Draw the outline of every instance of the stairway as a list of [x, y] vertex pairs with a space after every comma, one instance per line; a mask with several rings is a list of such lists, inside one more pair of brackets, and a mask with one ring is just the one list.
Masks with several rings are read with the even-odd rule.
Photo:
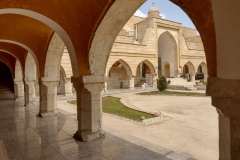
[[0, 81], [0, 99], [14, 99], [14, 95], [13, 88], [11, 82], [4, 81]]
[[195, 81], [189, 82], [185, 79], [181, 78], [168, 78], [166, 79], [171, 81], [171, 83], [168, 87], [169, 89], [178, 90], [183, 90], [194, 91], [198, 89], [195, 87]]
[[142, 87], [146, 82], [146, 80], [145, 79], [141, 79], [139, 83], [135, 84], [135, 87]]

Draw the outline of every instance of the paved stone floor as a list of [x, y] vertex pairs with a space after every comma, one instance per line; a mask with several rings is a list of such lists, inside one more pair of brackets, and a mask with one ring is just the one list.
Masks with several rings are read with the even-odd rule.
[[[202, 160], [217, 160], [219, 155], [218, 150], [218, 115], [216, 109], [211, 104], [211, 97], [198, 97], [176, 96], [144, 96], [133, 93], [123, 93], [114, 95], [112, 96], [120, 97], [122, 102], [131, 108], [151, 113], [160, 112], [162, 113], [162, 122], [146, 126], [134, 124], [126, 121], [121, 120], [121, 124], [116, 118], [108, 116], [104, 116], [104, 127], [117, 130], [118, 132], [127, 133], [136, 137], [141, 138], [147, 141], [164, 147], [182, 154], [186, 153], [193, 156], [194, 158]], [[114, 125], [114, 123], [119, 123], [119, 125]]]
[[[107, 137], [90, 142], [83, 142], [75, 141], [72, 137], [77, 127], [77, 122], [75, 118], [75, 114], [59, 109], [59, 113], [58, 116], [45, 118], [40, 118], [35, 115], [38, 113], [38, 108], [34, 106], [24, 107], [13, 101], [0, 101], [0, 140], [5, 146], [9, 159], [22, 160], [35, 160], [42, 159], [57, 160], [68, 159], [72, 160], [76, 159], [91, 160], [164, 160], [194, 160], [191, 157], [178, 154], [172, 151], [166, 150], [157, 152], [147, 149], [148, 147], [146, 142], [146, 148], [135, 144], [113, 135], [109, 133], [105, 133]], [[4, 150], [0, 148], [0, 152]]]

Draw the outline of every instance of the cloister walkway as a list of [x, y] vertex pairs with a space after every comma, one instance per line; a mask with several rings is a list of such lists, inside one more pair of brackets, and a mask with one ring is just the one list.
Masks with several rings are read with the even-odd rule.
[[159, 152], [154, 152], [148, 149], [134, 144], [108, 133], [104, 133], [107, 137], [90, 142], [81, 142], [74, 140], [72, 136], [75, 132], [77, 128], [77, 122], [74, 114], [58, 109], [58, 116], [44, 118], [40, 118], [36, 116], [38, 112], [38, 107], [33, 106], [25, 107], [20, 105], [14, 101], [0, 101], [0, 142], [4, 144], [0, 146], [0, 150], [3, 151], [6, 149], [9, 159], [22, 160], [32, 160], [45, 159], [54, 160], [52, 159], [61, 160], [70, 159], [72, 160], [76, 159], [91, 160], [174, 160], [193, 160], [191, 157], [187, 157], [168, 150], [167, 149], [163, 155]]

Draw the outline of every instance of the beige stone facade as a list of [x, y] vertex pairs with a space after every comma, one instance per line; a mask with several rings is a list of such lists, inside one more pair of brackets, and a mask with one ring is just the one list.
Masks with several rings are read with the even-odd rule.
[[[171, 21], [164, 19], [159, 15], [159, 10], [155, 7], [153, 7], [149, 10], [148, 17], [144, 18], [136, 16], [132, 16], [128, 21], [116, 38], [115, 42], [112, 47], [109, 59], [108, 60], [105, 74], [107, 78], [106, 89], [112, 89], [142, 87], [156, 87], [156, 78], [163, 76], [170, 78], [173, 84], [186, 85], [188, 81], [195, 81], [197, 75], [201, 76], [196, 79], [207, 79], [207, 70], [206, 59], [203, 44], [201, 38], [198, 34], [197, 30], [189, 28], [183, 27], [181, 23]], [[65, 48], [62, 58], [61, 65], [60, 82], [58, 86], [58, 94], [71, 94], [72, 90], [72, 86], [70, 83], [70, 79], [73, 74], [70, 58], [67, 49]]]
[[108, 78], [108, 89], [125, 88], [131, 88], [130, 83], [131, 79], [135, 78], [134, 86], [137, 87], [144, 82], [148, 86], [154, 86], [156, 77], [164, 76], [168, 78], [175, 78], [185, 77], [193, 82], [195, 79], [195, 75], [200, 74], [198, 73], [204, 74], [204, 79], [207, 79], [207, 74], [206, 59], [204, 49], [201, 38], [198, 34], [197, 30], [184, 27], [179, 23], [163, 19], [159, 16], [159, 12], [157, 8], [153, 7], [149, 10], [148, 17], [144, 18], [135, 16], [132, 16], [118, 35], [113, 45], [106, 69], [106, 75]]

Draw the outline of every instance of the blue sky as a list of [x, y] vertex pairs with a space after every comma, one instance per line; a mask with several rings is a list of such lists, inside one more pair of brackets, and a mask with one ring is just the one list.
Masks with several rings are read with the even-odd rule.
[[174, 4], [168, 0], [147, 0], [147, 2], [143, 4], [135, 14], [136, 15], [141, 16], [146, 16], [148, 12], [148, 11], [152, 6], [153, 1], [156, 8], [157, 7], [160, 11], [160, 13], [165, 19], [174, 21], [179, 22], [183, 24], [183, 26], [191, 28], [195, 28], [194, 24], [192, 22], [189, 18], [184, 11]]

